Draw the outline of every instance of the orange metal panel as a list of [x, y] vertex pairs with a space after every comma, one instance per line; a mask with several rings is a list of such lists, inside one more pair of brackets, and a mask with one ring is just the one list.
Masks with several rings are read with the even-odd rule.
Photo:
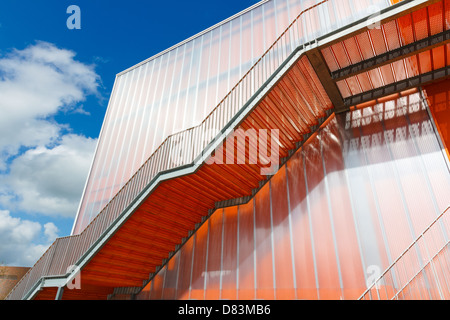
[[430, 50], [429, 51], [423, 52], [418, 54], [418, 58], [420, 66], [420, 71], [422, 74], [425, 73], [432, 71], [432, 66]]
[[450, 80], [445, 80], [434, 84], [432, 84], [424, 87], [424, 90], [427, 96], [428, 102], [432, 115], [440, 136], [445, 148], [447, 155], [450, 158], [450, 89]]
[[[276, 119], [272, 119], [268, 114], [264, 113], [264, 111], [260, 109], [257, 109], [252, 113], [251, 118], [255, 123], [257, 128], [266, 129], [279, 129], [280, 125], [276, 123]], [[288, 140], [285, 136], [280, 134], [280, 141], [283, 147], [289, 144]], [[269, 106], [272, 103], [266, 99], [265, 100], [265, 104], [266, 102]], [[272, 108], [276, 108], [273, 105]]]
[[382, 75], [381, 70], [378, 68], [371, 70], [368, 71], [368, 74], [371, 80], [373, 87], [372, 89], [380, 87], [385, 85]]
[[437, 48], [432, 49], [432, 60], [433, 64], [432, 66], [433, 70], [436, 70], [442, 68], [446, 66], [445, 47], [446, 46], [442, 46]]
[[406, 69], [405, 68], [405, 64], [404, 60], [398, 60], [400, 61], [396, 61], [391, 64], [394, 75], [396, 81], [400, 81], [406, 79], [407, 77]]
[[81, 277], [85, 279], [85, 281], [93, 284], [94, 285], [98, 285], [102, 286], [108, 285], [112, 287], [123, 286], [125, 287], [130, 286], [130, 287], [134, 286], [138, 286], [142, 285], [142, 279], [134, 278], [129, 275], [123, 275], [121, 276], [105, 272], [100, 272], [88, 271], [82, 270]]
[[204, 300], [205, 298], [205, 279], [207, 270], [206, 267], [207, 249], [208, 241], [209, 227], [208, 223], [204, 223], [196, 232], [194, 236], [194, 244], [193, 261], [191, 277], [191, 290], [190, 297], [191, 299]]
[[345, 48], [342, 42], [340, 42], [331, 46], [332, 54], [336, 57], [338, 62], [339, 68], [343, 68], [348, 66], [352, 63], [351, 62], [348, 58], [347, 50]]
[[359, 84], [361, 87], [362, 91], [368, 91], [373, 89], [373, 86], [370, 78], [368, 73], [366, 72], [359, 74], [356, 76]]
[[402, 45], [404, 45], [412, 43], [415, 41], [414, 36], [414, 34], [412, 16], [410, 14], [398, 18], [397, 21], [399, 28], [400, 33], [399, 35], [402, 41]]
[[[106, 248], [108, 251], [104, 253], [109, 257], [120, 258], [124, 260], [129, 262], [131, 266], [135, 262], [142, 264], [147, 262], [153, 264], [159, 264], [162, 262], [163, 258], [156, 253], [141, 251], [137, 249], [133, 250], [126, 248], [120, 247], [119, 245], [108, 243]], [[89, 266], [84, 267], [89, 269]]]
[[345, 80], [347, 83], [352, 96], [360, 93], [362, 92], [361, 87], [359, 83], [358, 78], [355, 76], [353, 76], [348, 78]]
[[142, 287], [142, 289], [139, 293], [136, 298], [138, 300], [150, 300], [150, 293], [152, 289], [153, 281], [152, 279], [143, 289]]
[[256, 262], [255, 257], [255, 243], [254, 239], [255, 233], [254, 200], [249, 202], [250, 203], [239, 206], [239, 230], [238, 234], [239, 238], [239, 253], [238, 257], [239, 263], [238, 288], [238, 299], [255, 299], [255, 281], [256, 271], [254, 266]]
[[273, 267], [272, 244], [270, 193], [269, 184], [266, 184], [257, 194], [255, 197], [255, 237], [256, 259], [256, 299], [274, 299], [274, 281], [273, 276], [274, 272]]
[[359, 44], [358, 43], [356, 37], [352, 37], [343, 41], [343, 45], [345, 49], [345, 51], [349, 58], [351, 63], [349, 64], [354, 64], [360, 62], [362, 59], [360, 52]]
[[[138, 259], [133, 257], [133, 253], [138, 254], [145, 254], [146, 257], [148, 257], [148, 262], [158, 263], [167, 256], [166, 246], [160, 246], [158, 242], [153, 238], [152, 242], [143, 243], [143, 241], [127, 240], [125, 241], [116, 237], [110, 243], [108, 247], [106, 247], [104, 252], [105, 256], [114, 256], [117, 260], [119, 250], [128, 250], [130, 254], [129, 256], [124, 255], [123, 257], [124, 261], [128, 261], [130, 266], [135, 263], [139, 262]], [[173, 246], [169, 247], [173, 249]], [[143, 260], [142, 263], [146, 263]], [[93, 261], [96, 259], [94, 257]]]
[[388, 48], [387, 48], [384, 35], [383, 30], [382, 28], [373, 28], [368, 30], [369, 36], [371, 40], [375, 54], [376, 55], [378, 55], [387, 52]]
[[[209, 204], [214, 202], [214, 199], [221, 197], [223, 197], [223, 193], [218, 190], [209, 188], [208, 192], [203, 187], [202, 182], [195, 178], [191, 176], [187, 176], [179, 179], [174, 180], [173, 185], [174, 188], [179, 188], [179, 190], [186, 190], [190, 189], [190, 193], [200, 195], [205, 195], [204, 203], [200, 205], [196, 208], [206, 207]], [[189, 212], [185, 212], [184, 216], [188, 219], [194, 221], [198, 220], [196, 218], [192, 219], [193, 218], [188, 216], [190, 216]], [[156, 201], [151, 203], [152, 207], [154, 205], [158, 206], [161, 201]], [[181, 213], [186, 210], [180, 210]]]
[[173, 232], [173, 234], [178, 236], [182, 236], [186, 235], [189, 230], [189, 226], [182, 223], [176, 222], [178, 221], [172, 219], [168, 219], [161, 215], [155, 214], [150, 214], [146, 211], [145, 214], [136, 215], [130, 218], [130, 221], [133, 221], [137, 225], [141, 225], [150, 227], [151, 226], [158, 225], [158, 227], [166, 231]]
[[206, 265], [205, 294], [205, 299], [210, 300], [215, 300], [220, 299], [220, 288], [222, 272], [222, 249], [224, 245], [222, 242], [223, 222], [223, 208], [215, 211], [208, 220], [209, 226], [208, 248]]
[[[439, 1], [428, 6], [385, 23], [378, 28], [372, 28], [346, 40], [334, 44], [327, 48], [321, 49], [330, 70], [334, 70], [361, 61], [360, 53], [364, 60], [386, 52], [439, 33], [445, 30], [450, 22], [447, 2]], [[364, 72], [355, 77], [350, 77], [336, 83], [344, 98], [366, 91], [414, 76], [444, 67], [448, 58], [444, 47], [439, 47], [399, 61], [368, 71], [368, 75]]]
[[102, 274], [107, 275], [111, 278], [119, 278], [124, 276], [128, 279], [134, 279], [139, 280], [148, 278], [149, 273], [146, 269], [138, 266], [134, 266], [131, 262], [128, 266], [117, 266], [112, 263], [106, 263], [97, 261], [90, 263], [89, 268], [84, 269], [81, 273], [83, 277], [87, 275], [91, 272], [97, 274]]
[[430, 32], [431, 35], [437, 34], [444, 31], [444, 19], [445, 13], [443, 9], [444, 2], [442, 1], [441, 1], [436, 3], [429, 6], [428, 9]]
[[303, 105], [299, 103], [301, 98], [293, 83], [293, 81], [290, 77], [286, 77], [286, 81], [280, 82], [278, 87], [280, 91], [284, 93], [289, 100], [289, 104], [290, 108], [281, 108], [280, 111], [286, 115], [288, 119], [289, 119], [295, 123], [298, 132], [307, 132], [310, 130], [308, 125], [308, 121], [306, 119], [310, 118], [310, 114], [309, 110], [303, 108]]
[[415, 41], [423, 39], [429, 36], [428, 19], [427, 8], [423, 8], [421, 9], [413, 12], [412, 15], [413, 22], [413, 26], [415, 37]]
[[394, 78], [394, 74], [392, 69], [392, 65], [390, 64], [382, 66], [379, 68], [383, 79], [384, 85], [390, 84], [395, 82], [397, 79]]
[[176, 298], [177, 288], [177, 278], [179, 270], [179, 266], [180, 252], [177, 252], [169, 261], [166, 266], [166, 270], [164, 282], [164, 286], [162, 294], [162, 299], [172, 300]]
[[35, 298], [34, 300], [54, 300], [56, 296], [57, 290], [59, 288], [50, 288], [46, 287], [48, 288], [43, 288]]
[[155, 234], [151, 232], [146, 232], [149, 230], [140, 230], [133, 226], [129, 225], [125, 225], [115, 236], [119, 238], [132, 239], [137, 242], [144, 242], [151, 243], [155, 245], [159, 248], [161, 248], [161, 251], [168, 250], [167, 252], [173, 249], [174, 245], [174, 241], [168, 241]]
[[222, 257], [222, 268], [221, 272], [222, 290], [220, 298], [227, 300], [237, 300], [237, 283], [238, 249], [238, 245], [241, 246], [241, 242], [238, 243], [238, 207], [236, 206], [224, 208], [223, 215], [224, 222], [222, 250], [223, 250]]
[[402, 45], [396, 20], [394, 20], [386, 23], [381, 26], [383, 31], [386, 36], [385, 37], [387, 45], [387, 49], [388, 51], [399, 48]]
[[362, 58], [365, 60], [371, 58], [375, 56], [375, 53], [373, 49], [372, 41], [368, 32], [364, 32], [355, 36], [356, 40], [356, 42], [358, 45], [357, 50], [358, 48], [361, 52]]
[[152, 300], [158, 300], [162, 299], [163, 287], [166, 270], [164, 267], [160, 272], [158, 272], [154, 278], [152, 280], [151, 284], [150, 297], [148, 297]]
[[121, 267], [128, 268], [132, 269], [133, 268], [144, 270], [148, 270], [148, 273], [153, 272], [156, 266], [159, 264], [162, 259], [156, 259], [152, 262], [150, 258], [148, 261], [143, 262], [135, 261], [130, 261], [129, 257], [120, 257], [116, 255], [111, 255], [102, 252], [97, 255], [92, 261], [95, 265], [95, 263], [107, 265], [113, 265], [117, 267]]
[[176, 297], [178, 299], [189, 299], [190, 293], [191, 275], [192, 269], [193, 253], [194, 237], [191, 237], [183, 246], [180, 250], [180, 259], [178, 269], [178, 275]]
[[334, 54], [332, 50], [332, 46], [328, 47], [327, 47], [321, 50], [321, 52], [323, 56], [325, 61], [326, 61], [327, 65], [331, 72], [333, 72], [339, 69], [340, 67]]
[[444, 20], [444, 28], [445, 30], [449, 30], [450, 28], [450, 0], [443, 0], [443, 6], [444, 12], [443, 16]]
[[336, 83], [336, 84], [340, 92], [344, 99], [352, 95], [351, 91], [350, 90], [346, 80], [341, 80], [337, 82]]

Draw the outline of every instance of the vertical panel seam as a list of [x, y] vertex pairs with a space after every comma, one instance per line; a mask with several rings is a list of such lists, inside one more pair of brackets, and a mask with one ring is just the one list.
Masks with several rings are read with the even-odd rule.
[[290, 196], [288, 167], [288, 163], [287, 161], [285, 165], [286, 187], [286, 192], [288, 208], [288, 217], [289, 231], [291, 259], [293, 274], [293, 283], [294, 293], [295, 299], [298, 299], [297, 292], [297, 286], [296, 273], [295, 264], [294, 249], [294, 245], [292, 227], [292, 217], [290, 205]]

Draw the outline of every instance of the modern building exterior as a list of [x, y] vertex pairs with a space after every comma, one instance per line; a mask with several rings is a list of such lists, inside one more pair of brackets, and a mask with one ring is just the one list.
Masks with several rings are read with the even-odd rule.
[[8, 299], [403, 299], [450, 299], [450, 72], [450, 1], [406, 0], [396, 3], [384, 0], [266, 0], [117, 75], [94, 158], [71, 235], [57, 240], [8, 295]]
[[26, 274], [29, 269], [28, 267], [21, 267], [1, 266], [0, 264], [0, 300], [3, 300], [14, 287], [22, 277]]

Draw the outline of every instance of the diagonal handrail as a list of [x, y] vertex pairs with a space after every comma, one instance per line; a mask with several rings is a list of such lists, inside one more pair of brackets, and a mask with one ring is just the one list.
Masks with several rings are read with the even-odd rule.
[[[450, 247], [450, 240], [448, 240], [433, 256], [421, 269], [417, 271], [414, 275], [403, 287], [399, 289], [395, 295], [391, 298], [391, 300], [398, 299], [398, 297], [412, 282], [417, 277], [427, 268], [430, 266], [431, 269], [434, 269], [433, 264], [433, 260], [439, 256], [445, 249], [449, 249]], [[440, 292], [439, 292], [441, 296], [442, 299], [442, 293]]]
[[[377, 287], [383, 280], [388, 274], [399, 262], [412, 248], [418, 244], [421, 239], [424, 239], [425, 235], [439, 222], [443, 219], [444, 215], [448, 212], [450, 212], [450, 206], [449, 206], [431, 222], [417, 238], [400, 254], [382, 274], [370, 285], [358, 299], [358, 300], [367, 299], [365, 298], [372, 299], [371, 292], [374, 288], [377, 289]], [[412, 279], [406, 284], [395, 294], [393, 298], [395, 298], [408, 284], [417, 275], [427, 266], [425, 264], [420, 270], [416, 272]], [[440, 252], [449, 244], [448, 235], [444, 234], [447, 238], [447, 242], [442, 246], [438, 252]], [[435, 254], [430, 260], [427, 264], [431, 263], [431, 260], [438, 254]], [[450, 224], [448, 229], [447, 232], [450, 232]]]
[[[224, 127], [266, 81], [301, 43], [302, 39], [299, 32], [303, 19], [304, 14], [329, 1], [323, 0], [300, 12], [283, 32], [199, 125], [168, 136], [152, 154], [114, 196], [80, 234], [56, 239], [41, 257], [8, 294], [7, 299], [21, 299], [44, 276], [55, 275], [65, 276], [69, 269], [89, 248], [135, 198], [156, 175], [164, 171], [173, 169], [193, 162], [211, 142], [219, 130]], [[318, 116], [322, 116], [320, 108], [310, 110]]]

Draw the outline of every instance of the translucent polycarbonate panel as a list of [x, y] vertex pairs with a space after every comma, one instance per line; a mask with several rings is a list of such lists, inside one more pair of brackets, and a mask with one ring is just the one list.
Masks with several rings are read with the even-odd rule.
[[176, 292], [177, 294], [176, 299], [189, 299], [190, 293], [191, 275], [194, 240], [192, 236], [185, 244], [180, 252], [180, 259], [178, 269], [178, 276]]
[[[450, 296], [450, 266], [449, 262], [450, 244], [450, 206], [445, 211], [436, 217], [411, 244], [383, 273], [359, 298], [366, 300], [395, 299], [400, 300], [447, 300]], [[420, 259], [415, 258], [420, 255]]]
[[255, 234], [254, 199], [247, 204], [238, 207], [238, 228], [239, 230], [237, 234], [238, 238], [238, 251], [237, 255], [238, 259], [238, 272], [237, 276], [238, 280], [238, 290], [237, 299], [255, 299], [255, 288], [256, 282], [255, 278], [256, 274], [255, 265], [256, 262], [255, 257], [255, 242], [254, 240]]
[[167, 268], [163, 268], [154, 278], [151, 283], [152, 287], [150, 293], [150, 299], [152, 300], [156, 300], [164, 298], [162, 297], [164, 282], [165, 275], [167, 271]]
[[[298, 45], [372, 13], [369, 8], [383, 8], [389, 5], [388, 0], [331, 0], [327, 1], [297, 0], [272, 0], [260, 4], [192, 38], [121, 73], [117, 76], [91, 169], [72, 233], [77, 235], [96, 216], [138, 169], [170, 135], [200, 124], [237, 84], [238, 88], [225, 104], [233, 107], [227, 111], [221, 110], [210, 119], [209, 129], [219, 130], [248, 100]], [[243, 77], [270, 47], [270, 53], [246, 77], [244, 81], [239, 82]], [[285, 34], [286, 29], [295, 20], [296, 21]], [[187, 162], [189, 157], [184, 155], [183, 160]], [[296, 20], [302, 12], [301, 19]]]
[[350, 194], [344, 160], [339, 137], [340, 134], [337, 126], [328, 126], [323, 129], [321, 136], [321, 142], [323, 164], [325, 177], [327, 194], [329, 194], [329, 202], [330, 218], [334, 227], [334, 236], [336, 240], [336, 254], [339, 260], [342, 292], [342, 296], [348, 299], [353, 299], [358, 297], [360, 293], [360, 288], [364, 286], [364, 273], [363, 262], [360, 250], [360, 243], [354, 221], [354, 217], [352, 207], [352, 198]]
[[311, 214], [311, 222], [312, 244], [314, 246], [317, 278], [317, 283], [319, 291], [319, 299], [338, 299], [342, 296], [340, 290], [341, 287], [336, 243], [335, 232], [331, 217], [329, 198], [323, 164], [320, 135], [319, 135], [304, 147], [305, 157], [305, 164], [306, 186], [308, 189], [308, 197], [309, 207]]
[[209, 227], [209, 223], [205, 223], [199, 228], [194, 236], [194, 246], [192, 267], [191, 274], [190, 295], [190, 299], [199, 300], [205, 300], [205, 282], [207, 275], [207, 265]]
[[238, 222], [238, 207], [230, 207], [224, 208], [223, 219], [223, 244], [227, 243], [227, 245], [222, 245], [222, 261], [221, 284], [221, 292], [220, 299], [231, 300], [237, 299], [238, 277], [238, 270], [240, 270], [238, 266], [238, 254], [241, 244], [238, 240], [239, 220]]
[[[422, 240], [411, 250], [406, 250], [450, 204], [450, 174], [439, 139], [421, 92], [416, 92], [403, 97], [334, 116], [295, 153], [247, 204], [217, 210], [196, 232], [194, 249], [191, 244], [180, 247], [180, 255], [193, 263], [193, 269], [181, 267], [178, 273], [192, 276], [190, 299], [220, 298], [224, 299], [358, 299], [384, 271], [400, 257], [399, 262], [370, 293], [384, 300], [392, 297], [407, 298], [439, 299], [448, 286], [448, 246], [450, 234], [448, 215], [428, 230]], [[150, 286], [139, 297], [145, 299]], [[165, 269], [167, 278], [170, 263]], [[158, 296], [159, 286], [154, 284]]]
[[296, 297], [299, 299], [318, 299], [318, 293], [315, 266], [314, 247], [312, 241], [311, 224], [309, 210], [308, 189], [305, 183], [304, 156], [304, 152], [296, 152], [286, 165], [287, 171], [289, 207], [290, 211], [290, 217], [292, 224], [291, 233], [292, 231], [293, 246], [294, 266], [296, 281], [293, 286], [296, 288]]
[[[288, 199], [287, 195], [287, 191], [286, 171], [285, 174], [276, 175], [270, 180], [271, 188], [271, 199], [272, 221], [273, 228], [274, 258], [275, 282], [275, 295], [277, 299], [285, 299], [290, 300], [296, 298], [296, 292], [292, 285], [295, 280], [295, 270], [293, 266], [293, 248], [292, 225], [290, 220]], [[287, 171], [285, 166], [281, 170]]]
[[179, 269], [180, 256], [180, 252], [177, 252], [169, 261], [167, 265], [164, 281], [164, 285], [162, 295], [162, 299], [171, 300], [176, 298], [178, 283], [178, 275], [180, 268]]
[[275, 299], [274, 290], [275, 286], [274, 279], [275, 272], [274, 268], [273, 245], [273, 235], [272, 226], [270, 190], [270, 185], [266, 184], [258, 193], [255, 197], [255, 248], [256, 270], [256, 299]]
[[223, 209], [215, 213], [209, 220], [209, 229], [208, 250], [207, 254], [205, 287], [209, 289], [205, 291], [205, 299], [210, 300], [215, 300], [220, 299], [221, 293], [222, 259], [222, 253], [223, 245], [222, 241], [223, 237]]

